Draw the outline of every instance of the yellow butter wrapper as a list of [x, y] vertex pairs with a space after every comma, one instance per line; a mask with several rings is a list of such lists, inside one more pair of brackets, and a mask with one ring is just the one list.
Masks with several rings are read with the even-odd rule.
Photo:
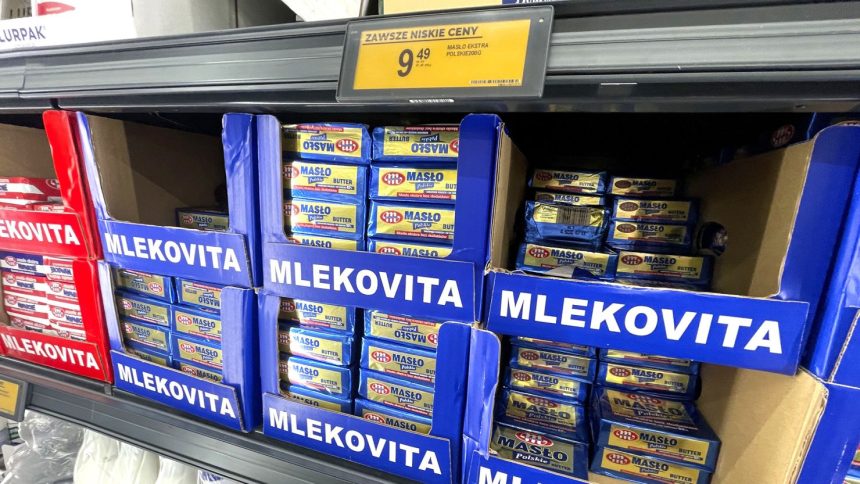
[[285, 215], [289, 212], [289, 231], [311, 231], [343, 234], [347, 236], [354, 236], [363, 232], [363, 226], [360, 221], [359, 206], [353, 204], [300, 199], [293, 199], [285, 203]]
[[378, 378], [371, 373], [363, 373], [361, 377], [363, 381], [361, 387], [364, 391], [363, 397], [370, 401], [382, 404], [390, 407], [413, 412], [420, 415], [432, 416], [434, 401], [434, 394], [432, 390], [424, 388], [406, 381], [388, 378]]
[[454, 238], [454, 226], [455, 212], [453, 207], [443, 207], [427, 205], [401, 205], [378, 202], [372, 202], [371, 209], [371, 224], [368, 230], [368, 236], [393, 237], [404, 237], [441, 242], [452, 242]]
[[343, 250], [354, 251], [363, 250], [360, 240], [345, 239], [341, 238], [322, 236], [318, 236], [306, 234], [291, 234], [288, 238], [289, 242], [296, 244], [316, 247], [329, 248], [339, 250]]
[[371, 197], [377, 199], [431, 200], [444, 201], [456, 201], [457, 177], [457, 171], [454, 167], [449, 169], [435, 168], [387, 167], [372, 167]]
[[437, 161], [456, 161], [459, 149], [459, 125], [436, 125], [434, 126], [388, 126], [374, 130], [375, 151], [377, 152], [375, 159], [381, 161], [412, 160]]
[[581, 195], [569, 193], [546, 192], [540, 191], [535, 194], [535, 201], [579, 206], [605, 206], [605, 200], [603, 196], [591, 195]]
[[279, 394], [289, 399], [303, 404], [318, 407], [327, 410], [338, 412], [342, 411], [341, 405], [337, 404], [337, 403], [303, 394], [291, 393], [288, 391], [281, 390]]
[[638, 390], [651, 391], [666, 394], [691, 397], [695, 394], [696, 376], [684, 373], [652, 368], [632, 366], [613, 363], [602, 363], [600, 373], [598, 377], [598, 383], [602, 383], [608, 386], [623, 387]]
[[166, 328], [144, 324], [134, 322], [130, 320], [122, 320], [121, 324], [124, 336], [127, 341], [134, 342], [159, 351], [166, 352], [170, 352], [169, 341], [169, 337]]
[[517, 262], [517, 269], [537, 271], [543, 272], [562, 267], [567, 267], [584, 271], [596, 277], [611, 277], [614, 273], [614, 265], [617, 255], [581, 249], [558, 247], [532, 243], [525, 243]]
[[356, 125], [329, 123], [320, 123], [318, 124], [295, 124], [283, 126], [282, 148], [284, 152], [294, 154], [301, 158], [309, 159], [328, 160], [332, 161], [369, 158], [369, 146], [364, 145], [370, 141], [365, 126]]
[[695, 484], [706, 482], [707, 472], [699, 469], [659, 459], [641, 456], [606, 447], [599, 449], [597, 459], [599, 467], [611, 472], [626, 476], [631, 479], [638, 477], [646, 479], [650, 482], [660, 482], [670, 484]]
[[364, 186], [364, 182], [359, 177], [365, 174], [365, 170], [359, 166], [342, 165], [327, 163], [296, 161], [288, 161], [283, 164], [284, 189], [290, 191], [294, 197], [319, 195], [323, 196], [328, 195], [358, 196], [360, 188]]
[[614, 201], [614, 218], [621, 220], [646, 221], [687, 224], [694, 223], [696, 218], [695, 205], [692, 201], [618, 198]]
[[536, 203], [532, 217], [535, 222], [544, 223], [570, 225], [577, 225], [593, 227], [598, 227], [603, 224], [605, 217], [605, 213], [603, 209], [587, 207], [575, 207], [542, 203]]
[[135, 356], [143, 360], [163, 366], [169, 366], [166, 357], [161, 356], [146, 352], [130, 347], [126, 347], [126, 352]]
[[353, 332], [356, 311], [354, 308], [290, 298], [281, 298], [279, 319], [295, 322], [303, 326]]
[[613, 424], [609, 427], [607, 445], [619, 449], [626, 449], [643, 452], [647, 454], [660, 454], [678, 460], [705, 466], [707, 457], [712, 445], [707, 441], [686, 438], [673, 434], [660, 433], [624, 425]]
[[452, 252], [454, 248], [445, 246], [425, 244], [394, 241], [380, 240], [371, 239], [369, 242], [369, 251], [383, 254], [405, 256], [428, 258], [447, 258]]
[[671, 197], [675, 196], [677, 189], [677, 181], [673, 179], [658, 179], [640, 178], [618, 177], [612, 177], [610, 184], [610, 191], [611, 195], [649, 197]]
[[576, 193], [595, 194], [604, 193], [606, 176], [606, 172], [569, 171], [543, 169], [536, 169], [531, 180], [531, 188]]
[[223, 381], [223, 377], [220, 373], [203, 368], [183, 362], [179, 362], [178, 365], [179, 370], [194, 377], [199, 378], [217, 383], [221, 383]]
[[176, 336], [175, 339], [175, 349], [174, 358], [179, 358], [193, 363], [221, 370], [223, 367], [223, 354], [221, 349], [217, 346], [196, 341]]
[[406, 316], [389, 314], [378, 310], [365, 310], [365, 335], [372, 337], [434, 349], [438, 347], [438, 337], [439, 329], [442, 323], [414, 318]]

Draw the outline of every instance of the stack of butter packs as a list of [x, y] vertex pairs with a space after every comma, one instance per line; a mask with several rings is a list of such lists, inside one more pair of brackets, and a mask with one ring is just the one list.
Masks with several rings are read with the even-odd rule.
[[[294, 243], [327, 248], [419, 257], [448, 257], [453, 242], [458, 126], [386, 127], [373, 130], [373, 151], [356, 157], [323, 154], [306, 146], [300, 135], [290, 135], [291, 130], [300, 131], [303, 125], [286, 126], [284, 174], [286, 232]], [[425, 434], [430, 432], [436, 371], [436, 352], [440, 322], [375, 310], [347, 307], [282, 297], [279, 321], [281, 395], [307, 404], [359, 416], [375, 422]], [[328, 124], [340, 145], [363, 151], [368, 144], [365, 125]]]
[[222, 287], [214, 284], [118, 268], [113, 268], [113, 274], [117, 312], [127, 351], [147, 361], [164, 366], [173, 367], [193, 376], [218, 383], [223, 379], [221, 300]]
[[701, 290], [709, 289], [713, 262], [712, 257], [694, 255], [692, 249], [698, 214], [697, 200], [677, 199], [678, 183], [672, 179], [609, 177], [606, 172], [536, 169], [529, 184], [535, 190], [534, 199], [526, 202], [526, 236], [518, 255], [516, 269], [555, 276], [619, 281], [624, 283]]

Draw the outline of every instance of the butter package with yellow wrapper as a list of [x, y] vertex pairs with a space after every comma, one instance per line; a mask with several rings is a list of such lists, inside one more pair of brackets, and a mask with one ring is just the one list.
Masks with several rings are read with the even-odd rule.
[[435, 350], [438, 346], [438, 333], [443, 322], [392, 314], [377, 310], [364, 310], [364, 336]]
[[543, 432], [525, 427], [496, 422], [490, 444], [491, 453], [495, 453], [500, 458], [538, 467], [576, 478], [587, 480], [588, 476], [588, 444], [572, 440], [565, 439], [550, 433]]
[[194, 377], [210, 381], [217, 383], [221, 383], [223, 380], [223, 376], [220, 371], [182, 360], [176, 360], [175, 363], [176, 369]]
[[597, 364], [595, 359], [590, 357], [566, 353], [549, 349], [540, 349], [529, 347], [522, 347], [514, 345], [511, 349], [510, 365], [526, 369], [530, 369], [576, 377], [591, 381], [595, 376]]
[[338, 237], [326, 236], [321, 236], [306, 234], [296, 233], [287, 235], [287, 240], [291, 243], [302, 245], [340, 250], [355, 251], [365, 251], [365, 243], [364, 238], [356, 239], [350, 239]]
[[435, 397], [433, 387], [426, 385], [364, 369], [361, 369], [358, 390], [358, 395], [372, 402], [424, 416], [432, 417]]
[[281, 298], [279, 314], [279, 319], [297, 323], [302, 326], [320, 329], [353, 333], [357, 317], [357, 308], [308, 301], [299, 299]]
[[390, 240], [378, 240], [371, 237], [368, 241], [368, 252], [373, 252], [382, 254], [428, 258], [444, 258], [449, 256], [453, 252], [453, 247], [438, 244], [405, 242]]
[[705, 289], [710, 286], [713, 270], [713, 256], [690, 256], [671, 254], [657, 254], [645, 252], [621, 251], [618, 255], [618, 260], [616, 270], [616, 277], [620, 280], [637, 280], [683, 284]]
[[437, 360], [435, 352], [383, 341], [378, 341], [371, 338], [363, 338], [360, 366], [373, 371], [406, 379], [429, 385], [435, 385]]
[[693, 200], [675, 200], [639, 199], [618, 197], [614, 199], [612, 217], [617, 220], [681, 224], [692, 225], [698, 221], [698, 203]]
[[682, 400], [690, 400], [695, 398], [698, 387], [698, 375], [653, 368], [606, 362], [601, 362], [596, 379], [596, 384], [611, 387], [666, 396]]
[[340, 123], [305, 123], [284, 125], [282, 129], [282, 150], [287, 158], [299, 158], [309, 160], [333, 161], [365, 165], [369, 163], [371, 158], [372, 148], [367, 126], [362, 124]]
[[323, 393], [311, 390], [298, 386], [290, 386], [287, 384], [283, 384], [280, 390], [280, 394], [291, 400], [304, 404], [328, 410], [344, 413], [351, 414], [353, 409], [353, 403], [352, 399], [346, 398], [339, 398]]
[[678, 184], [677, 180], [671, 179], [637, 178], [613, 176], [610, 181], [609, 193], [616, 196], [635, 197], [664, 197], [671, 198], [675, 196], [678, 188]]
[[367, 195], [367, 167], [363, 166], [293, 160], [284, 162], [283, 167], [283, 187], [286, 194], [293, 198], [323, 199], [351, 203], [363, 203]]
[[711, 472], [701, 469], [682, 465], [660, 458], [604, 447], [599, 447], [596, 452], [590, 469], [594, 473], [629, 481], [647, 484], [706, 484], [710, 482]]
[[170, 326], [172, 317], [172, 312], [173, 306], [163, 301], [138, 296], [127, 293], [116, 292], [116, 305], [118, 314], [122, 317], [134, 319], [148, 323], [166, 327]]
[[393, 166], [383, 166], [373, 165], [371, 169], [370, 182], [370, 198], [374, 200], [426, 202], [445, 203], [454, 203], [456, 199], [457, 181], [457, 170], [455, 166], [419, 167], [397, 165]]
[[529, 186], [535, 189], [573, 193], [592, 194], [602, 194], [606, 192], [606, 188], [607, 172], [598, 171], [570, 171], [546, 169], [536, 169], [530, 179]]
[[373, 201], [370, 205], [369, 223], [367, 232], [367, 236], [382, 239], [394, 239], [411, 240], [449, 244], [453, 243], [455, 211], [452, 206], [425, 204], [399, 204]]
[[181, 359], [207, 368], [221, 370], [223, 369], [223, 353], [220, 344], [202, 339], [183, 335], [174, 335], [172, 339], [173, 341], [173, 355], [174, 359]]
[[563, 352], [592, 357], [597, 356], [596, 348], [588, 346], [571, 343], [567, 343], [554, 341], [522, 336], [513, 336], [511, 339], [511, 344], [523, 347], [528, 347], [542, 349], [557, 349]]
[[358, 397], [355, 402], [355, 415], [361, 417], [366, 420], [385, 425], [422, 434], [429, 434], [431, 428], [432, 422], [430, 418], [378, 404]]
[[200, 309], [178, 306], [173, 307], [173, 316], [171, 328], [176, 334], [183, 334], [214, 341], [219, 343], [222, 337], [222, 322], [219, 312], [209, 309]]
[[615, 253], [557, 246], [546, 243], [527, 243], [520, 244], [516, 265], [517, 270], [548, 275], [558, 277], [582, 278], [591, 279], [614, 280], [618, 257]]
[[651, 355], [613, 349], [600, 350], [599, 357], [601, 362], [602, 361], [661, 369], [683, 373], [698, 374], [700, 365], [699, 362], [688, 359]]
[[717, 461], [720, 444], [719, 439], [692, 403], [678, 400], [607, 388], [599, 388], [595, 394], [593, 402], [593, 412], [595, 445], [651, 455], [682, 464], [713, 471]]
[[177, 277], [176, 282], [177, 303], [191, 305], [213, 310], [220, 311], [221, 307], [221, 292], [223, 287], [219, 285], [191, 280]]
[[608, 210], [602, 208], [553, 204], [531, 201], [527, 201], [525, 209], [526, 233], [526, 242], [537, 243], [553, 242], [571, 244], [581, 244], [587, 246], [595, 247], [600, 245], [606, 233], [608, 221]]
[[373, 161], [392, 162], [436, 162], [449, 163], [457, 161], [459, 149], [459, 125], [428, 125], [426, 126], [388, 126], [374, 128], [372, 133], [373, 141]]
[[288, 226], [290, 232], [318, 235], [344, 237], [358, 240], [363, 238], [366, 211], [363, 204], [352, 204], [339, 202], [304, 199], [295, 198], [284, 202], [285, 219], [289, 219]]
[[152, 347], [142, 345], [128, 339], [125, 344], [126, 353], [131, 354], [143, 360], [163, 366], [168, 367], [172, 366], [173, 362], [171, 357], [168, 352], [158, 350]]
[[290, 332], [290, 354], [338, 366], [349, 366], [354, 359], [355, 348], [354, 339], [351, 335], [327, 331], [323, 331], [300, 327], [291, 327]]
[[176, 295], [174, 291], [174, 287], [171, 281], [171, 277], [120, 268], [113, 268], [115, 286], [119, 289], [125, 290], [141, 294], [145, 296], [162, 300], [166, 302], [171, 303], [176, 301]]
[[535, 193], [534, 200], [540, 202], [581, 206], [589, 206], [602, 207], [606, 205], [605, 197], [598, 195], [583, 195], [567, 193], [559, 193], [544, 191], [539, 191]]
[[122, 318], [120, 324], [125, 341], [139, 346], [152, 349], [162, 353], [169, 353], [171, 350], [171, 336], [167, 328], [161, 326], [135, 321], [130, 319]]
[[291, 355], [286, 362], [287, 370], [287, 379], [292, 390], [295, 386], [301, 387], [341, 398], [352, 398], [352, 372], [350, 368], [336, 366]]
[[546, 396], [542, 396], [514, 390], [504, 389], [498, 407], [500, 421], [516, 425], [521, 425], [538, 430], [549, 432], [564, 438], [586, 442], [589, 438], [589, 431], [585, 408], [580, 403]]
[[177, 227], [208, 231], [225, 231], [229, 230], [229, 216], [226, 211], [216, 208], [208, 208], [191, 207], [176, 209]]
[[572, 377], [535, 370], [512, 366], [507, 369], [504, 385], [515, 390], [561, 398], [582, 402], [587, 400], [590, 390], [591, 384], [586, 381]]
[[606, 244], [614, 249], [621, 251], [635, 251], [665, 253], [688, 253], [691, 246], [693, 228], [686, 225], [653, 223], [653, 222], [612, 221], [609, 227]]

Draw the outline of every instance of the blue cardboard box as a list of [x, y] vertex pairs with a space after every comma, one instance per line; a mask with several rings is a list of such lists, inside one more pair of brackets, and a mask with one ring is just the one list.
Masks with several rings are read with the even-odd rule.
[[[78, 135], [90, 192], [94, 204], [105, 260], [118, 267], [239, 287], [258, 287], [261, 283], [258, 209], [255, 117], [249, 114], [224, 114], [221, 142], [212, 137], [77, 113]], [[214, 205], [216, 188], [226, 181], [230, 228], [225, 233], [175, 227], [175, 209], [192, 205]], [[211, 160], [212, 164], [207, 170], [201, 160]], [[158, 169], [152, 162], [153, 158], [159, 160]]]

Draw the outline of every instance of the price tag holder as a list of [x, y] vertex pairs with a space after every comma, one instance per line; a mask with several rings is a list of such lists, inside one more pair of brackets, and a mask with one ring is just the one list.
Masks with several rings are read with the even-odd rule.
[[553, 6], [525, 7], [355, 21], [348, 23], [337, 96], [339, 102], [378, 101], [442, 102], [465, 99], [539, 98], [543, 92], [553, 15]]
[[5, 376], [0, 374], [0, 417], [4, 417], [19, 422], [23, 420], [25, 411], [29, 396], [29, 383], [25, 381]]

